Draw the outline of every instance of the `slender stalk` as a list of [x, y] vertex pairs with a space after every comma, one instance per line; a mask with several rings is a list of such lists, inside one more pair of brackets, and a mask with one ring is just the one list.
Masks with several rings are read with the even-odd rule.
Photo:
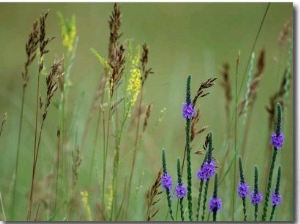
[[106, 184], [105, 186], [106, 180], [106, 172], [107, 154], [107, 148], [105, 147], [106, 145], [106, 122], [105, 118], [104, 111], [102, 111], [100, 107], [99, 111], [100, 109], [102, 112], [103, 113], [102, 120], [103, 138], [103, 154], [102, 158], [103, 158], [102, 179], [102, 190], [101, 188], [102, 194], [102, 206], [105, 206], [105, 202], [104, 198], [105, 194], [105, 190]]
[[[255, 166], [254, 182], [254, 195], [257, 195], [259, 193], [258, 190], [258, 169], [256, 165]], [[258, 203], [255, 203], [254, 207], [255, 205], [254, 217], [254, 221], [257, 221], [258, 205]]]
[[[281, 164], [278, 168], [277, 178], [275, 191], [273, 192], [277, 195], [279, 195], [280, 182], [281, 174]], [[279, 203], [274, 203], [272, 207], [272, 209], [270, 217], [270, 221], [272, 221], [274, 216], [276, 206], [280, 204], [281, 203], [281, 199], [277, 202]]]
[[[187, 191], [188, 205], [189, 217], [189, 221], [193, 221], [192, 202], [192, 184], [191, 165], [191, 159], [190, 136], [190, 131], [191, 119], [186, 118], [186, 139], [187, 163]], [[186, 94], [186, 104], [189, 105], [190, 105], [191, 102], [190, 91], [191, 75], [189, 75], [187, 79]]]
[[[269, 2], [267, 6], [262, 19], [257, 33], [253, 44], [251, 50], [251, 52], [254, 52], [254, 49], [255, 47], [260, 33], [265, 20], [267, 14], [271, 3]], [[244, 80], [245, 82], [246, 73], [248, 69], [248, 67], [250, 64], [251, 59], [252, 55], [253, 54], [250, 54], [247, 64], [245, 72], [243, 76], [243, 77], [240, 88], [238, 94], [239, 96], [240, 94], [243, 86]]]
[[13, 188], [12, 209], [11, 207], [11, 219], [13, 219], [14, 218], [15, 206], [14, 207], [15, 203], [16, 192], [18, 177], [18, 170], [19, 158], [20, 148], [21, 138], [23, 119], [23, 115], [25, 96], [25, 92], [26, 86], [23, 85], [22, 98], [20, 116], [20, 120], [19, 124], [18, 137], [17, 154], [15, 164], [15, 169], [14, 174], [15, 180]]
[[207, 196], [208, 190], [209, 180], [211, 179], [207, 179], [206, 183], [205, 181], [204, 194], [203, 202], [203, 206], [202, 210], [203, 209], [202, 213], [201, 220], [204, 221], [204, 219], [206, 207]]
[[[170, 191], [169, 187], [171, 188], [172, 186], [165, 186], [165, 190], [167, 195], [167, 199], [169, 211], [169, 213], [171, 217], [172, 221], [174, 221], [173, 212], [172, 213], [171, 198]], [[163, 172], [163, 176], [168, 175], [167, 173], [166, 162], [165, 149], [162, 149], [162, 158]]]
[[[177, 158], [177, 170], [178, 182], [178, 186], [180, 186], [181, 188], [182, 184], [182, 176], [180, 168], [180, 160], [181, 159]], [[184, 217], [183, 204], [183, 197], [182, 197], [180, 198], [179, 199], [180, 210], [181, 220], [184, 221]], [[177, 215], [177, 210], [176, 212], [176, 217]], [[178, 204], [177, 205], [178, 207]]]
[[201, 201], [201, 197], [203, 185], [203, 180], [200, 181], [199, 190], [198, 201], [197, 206], [196, 221], [199, 221], [199, 214]]
[[[269, 7], [271, 3], [268, 3], [268, 4], [265, 11], [262, 19], [258, 30], [252, 46], [251, 51], [252, 52], [254, 52], [254, 49], [255, 47], [260, 33], [263, 25], [265, 21], [265, 19], [269, 9]], [[248, 68], [249, 67], [252, 55], [250, 53], [249, 59], [248, 59], [246, 68], [244, 73], [243, 78], [241, 82], [240, 88], [237, 95], [239, 99], [244, 82]], [[226, 170], [224, 175], [222, 175], [223, 172], [223, 168], [221, 166], [220, 175], [222, 178], [220, 182], [219, 180], [219, 185], [222, 183], [226, 176], [228, 174], [232, 164]], [[230, 118], [231, 122], [230, 123], [228, 132], [230, 133], [232, 128], [235, 117], [235, 113], [233, 113], [231, 119]], [[235, 156], [237, 153], [236, 151]], [[225, 159], [224, 160], [225, 162]]]
[[57, 132], [57, 159], [56, 163], [57, 163], [56, 169], [57, 175], [56, 175], [55, 192], [55, 198], [54, 207], [54, 211], [56, 211], [57, 202], [58, 190], [58, 180], [59, 174], [60, 158], [61, 149], [60, 146], [60, 129], [58, 129]]
[[[34, 142], [34, 154], [33, 163], [32, 176], [31, 183], [30, 198], [30, 202], [28, 214], [27, 219], [27, 221], [31, 220], [31, 214], [33, 198], [33, 188], [35, 176], [35, 172], [37, 155], [37, 135], [38, 129], [37, 131], [38, 125], [38, 120], [39, 112], [38, 114], [39, 104], [39, 99], [40, 85], [40, 81], [41, 71], [43, 66], [40, 66], [39, 69], [38, 77], [37, 82], [36, 101], [35, 121]], [[39, 62], [42, 64], [43, 64], [43, 62]]]
[[235, 150], [234, 157], [233, 178], [232, 193], [232, 211], [231, 218], [232, 216], [232, 221], [234, 221], [235, 204], [235, 200], [236, 194], [235, 195], [236, 181], [236, 162], [237, 146], [237, 137], [238, 139], [237, 133], [237, 129], [238, 111], [238, 90], [237, 92], [238, 86], [238, 71], [240, 59], [240, 53], [239, 51], [236, 65], [236, 75], [235, 82], [236, 86], [235, 91], [235, 121], [234, 146]]
[[127, 195], [127, 200], [129, 204], [129, 201], [131, 192], [131, 188], [133, 175], [134, 169], [136, 163], [136, 159], [138, 147], [139, 139], [139, 130], [140, 126], [141, 112], [141, 106], [143, 98], [143, 87], [141, 87], [141, 94], [138, 106], [138, 115], [137, 119], [136, 134], [135, 139], [134, 150], [132, 162], [130, 174], [128, 190]]
[[[274, 149], [272, 155], [271, 166], [270, 166], [268, 182], [267, 189], [266, 193], [264, 206], [263, 208], [262, 221], [265, 221], [267, 213], [268, 203], [269, 201], [270, 191], [272, 183], [273, 172], [275, 164], [276, 157], [278, 150], [274, 145]], [[278, 136], [280, 135], [281, 127], [281, 119], [282, 109], [280, 104], [278, 102], [277, 104], [277, 119], [275, 132], [277, 137]]]
[[262, 221], [265, 221], [266, 217], [267, 210], [268, 206], [269, 199], [271, 186], [272, 182], [273, 172], [275, 164], [276, 157], [277, 153], [277, 150], [273, 150], [272, 158], [271, 163], [269, 174], [267, 189], [266, 193], [264, 206], [263, 209]]

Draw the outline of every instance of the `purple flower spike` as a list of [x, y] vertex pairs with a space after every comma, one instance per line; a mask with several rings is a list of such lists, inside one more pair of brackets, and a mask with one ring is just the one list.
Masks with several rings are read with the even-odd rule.
[[205, 162], [204, 162], [203, 166], [199, 170], [197, 174], [197, 177], [200, 179], [205, 181], [210, 178], [215, 174], [216, 170], [215, 160], [214, 162], [213, 158], [210, 162], [211, 163]]
[[182, 114], [183, 118], [187, 119], [191, 119], [194, 115], [197, 112], [193, 109], [193, 105], [191, 102], [188, 106], [185, 102], [182, 107], [182, 112], [183, 110]]
[[172, 177], [167, 173], [166, 173], [162, 176], [161, 181], [162, 187], [164, 190], [168, 190], [166, 189], [171, 190], [172, 188]]
[[274, 132], [271, 136], [271, 139], [270, 140], [272, 145], [277, 149], [281, 148], [283, 145], [284, 140], [284, 136], [282, 132], [281, 132], [278, 137]]
[[218, 213], [221, 209], [222, 205], [222, 201], [218, 198], [216, 198], [212, 197], [210, 200], [209, 205], [210, 203], [210, 212], [212, 212], [216, 210]]
[[239, 197], [244, 198], [248, 196], [249, 192], [249, 185], [246, 183], [241, 183], [240, 185], [239, 183], [237, 190], [238, 188], [238, 191]]
[[272, 201], [271, 202], [272, 206], [276, 205], [276, 206], [281, 204], [282, 198], [283, 197], [279, 194], [277, 193], [276, 195], [275, 191], [273, 191], [271, 197], [272, 197]]
[[183, 185], [179, 186], [181, 185], [177, 185], [176, 188], [176, 194], [178, 198], [182, 198], [186, 196], [187, 192], [187, 188]]
[[258, 205], [260, 202], [261, 204], [261, 202], [263, 198], [262, 194], [259, 192], [256, 193], [256, 195], [254, 191], [252, 191], [251, 196], [251, 203], [254, 205]]

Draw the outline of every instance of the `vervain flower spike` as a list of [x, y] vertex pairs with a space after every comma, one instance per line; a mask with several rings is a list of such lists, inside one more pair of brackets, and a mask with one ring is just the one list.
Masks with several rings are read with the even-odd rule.
[[213, 212], [213, 221], [216, 221], [216, 218], [217, 212], [220, 212], [222, 206], [222, 202], [220, 198], [217, 197], [218, 178], [218, 174], [216, 172], [214, 186], [214, 191], [213, 196], [210, 200], [209, 205], [210, 203], [210, 212]]
[[165, 150], [166, 149], [162, 149], [162, 157], [163, 171], [163, 175], [161, 179], [161, 184], [163, 189], [166, 191], [168, 204], [169, 210], [170, 215], [172, 220], [174, 221], [172, 210], [171, 203], [171, 198], [170, 191], [172, 188], [172, 180], [171, 176], [167, 173], [166, 165]]
[[280, 183], [281, 173], [281, 166], [279, 166], [278, 169], [277, 177], [276, 186], [275, 190], [272, 192], [271, 199], [272, 210], [271, 212], [270, 221], [272, 221], [274, 214], [276, 206], [280, 205], [282, 200], [282, 195], [279, 194]]
[[246, 198], [249, 194], [249, 186], [245, 181], [244, 177], [242, 163], [242, 159], [240, 155], [239, 157], [239, 164], [240, 180], [240, 184], [239, 184], [237, 189], [239, 197], [242, 198], [243, 204], [244, 221], [247, 221], [246, 204]]
[[278, 152], [279, 149], [283, 146], [284, 136], [282, 132], [281, 131], [281, 119], [282, 109], [280, 103], [277, 103], [277, 119], [275, 133], [274, 132], [271, 136], [271, 144], [273, 145], [274, 149], [272, 155], [272, 159], [269, 174], [267, 189], [265, 199], [263, 210], [262, 219], [262, 221], [265, 221], [266, 217], [269, 200], [270, 192], [272, 181], [273, 172], [275, 164], [276, 156]]
[[255, 207], [254, 220], [257, 221], [258, 204], [260, 204], [263, 198], [262, 194], [259, 192], [258, 187], [258, 169], [256, 165], [255, 166], [254, 184], [254, 189], [251, 194], [251, 202]]

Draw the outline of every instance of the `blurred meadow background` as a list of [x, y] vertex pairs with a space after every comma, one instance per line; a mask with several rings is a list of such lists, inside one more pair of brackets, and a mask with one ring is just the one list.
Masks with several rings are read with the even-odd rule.
[[[218, 193], [223, 202], [222, 210], [218, 215], [218, 221], [243, 221], [241, 198], [233, 197], [234, 183], [233, 168], [226, 172], [234, 155], [234, 143], [236, 139], [238, 151], [236, 158], [242, 154], [245, 177], [252, 190], [253, 186], [254, 165], [258, 165], [260, 189], [264, 189], [266, 176], [268, 172], [267, 164], [271, 157], [269, 139], [274, 127], [269, 126], [270, 114], [266, 109], [270, 104], [270, 98], [279, 91], [287, 70], [292, 74], [286, 87], [284, 98], [275, 99], [283, 101], [282, 129], [285, 135], [285, 143], [276, 160], [276, 166], [283, 165], [280, 191], [283, 196], [282, 205], [277, 206], [274, 221], [292, 221], [294, 217], [294, 195], [293, 124], [293, 61], [290, 44], [293, 26], [293, 3], [271, 3], [267, 11], [268, 3], [118, 3], [123, 19], [118, 32], [123, 33], [117, 42], [125, 44], [125, 72], [119, 83], [120, 87], [109, 102], [109, 84], [105, 86], [102, 100], [90, 113], [98, 87], [109, 68], [94, 55], [107, 59], [110, 33], [108, 22], [114, 8], [114, 3], [0, 3], [1, 50], [0, 77], [0, 115], [7, 113], [7, 118], [1, 129], [0, 144], [0, 183], [1, 203], [0, 220], [81, 221], [90, 220], [147, 221], [169, 220], [166, 196], [164, 192], [155, 196], [157, 203], [150, 206], [147, 200], [147, 193], [154, 183], [162, 166], [161, 151], [164, 147], [166, 151], [168, 172], [176, 177], [176, 157], [183, 158], [185, 143], [185, 121], [182, 117], [182, 104], [185, 100], [187, 74], [192, 74], [191, 92], [193, 97], [201, 84], [210, 78], [217, 78], [205, 97], [199, 99], [195, 108], [201, 110], [197, 129], [208, 126], [192, 143], [193, 152], [203, 150], [206, 134], [213, 132], [213, 155], [218, 162], [218, 170], [220, 182]], [[46, 20], [46, 37], [55, 37], [45, 48], [51, 51], [44, 55], [44, 67], [40, 76], [40, 92], [43, 102], [47, 97], [45, 79], [55, 59], [64, 57], [64, 73], [70, 67], [63, 114], [61, 110], [62, 89], [58, 87], [47, 110], [47, 117], [43, 124], [41, 116], [43, 109], [39, 112], [37, 131], [43, 125], [33, 186], [32, 177], [34, 158], [39, 50], [29, 69], [29, 79], [25, 93], [21, 135], [18, 147], [23, 86], [22, 72], [27, 59], [25, 48], [32, 25], [49, 8]], [[142, 51], [144, 42], [149, 47], [147, 68], [154, 72], [149, 74], [134, 104], [126, 117], [127, 104], [132, 98], [126, 98], [126, 88], [131, 72], [131, 61], [137, 54], [138, 45]], [[239, 103], [245, 98], [250, 65], [249, 60], [253, 51], [255, 57], [253, 63], [253, 73], [257, 72], [257, 64], [263, 49], [264, 65], [256, 90], [256, 97], [248, 109], [248, 122], [243, 123], [243, 114], [237, 118], [236, 136], [234, 131], [235, 102]], [[72, 15], [75, 20], [77, 43], [73, 53], [63, 45], [61, 18], [71, 23]], [[195, 176], [205, 155], [192, 153], [193, 191], [196, 200], [199, 181]], [[232, 96], [231, 101], [226, 100], [224, 83], [224, 63], [229, 64], [228, 77]], [[254, 208], [248, 199], [247, 204], [250, 221]], [[118, 156], [117, 171], [114, 164], [117, 150]], [[110, 114], [112, 106], [117, 107], [117, 112]], [[186, 171], [182, 179], [186, 184]], [[239, 95], [236, 99], [236, 85]], [[160, 185], [156, 191], [163, 191]], [[131, 45], [132, 53], [127, 53]], [[229, 114], [225, 111], [228, 105]], [[209, 192], [214, 188], [211, 184]], [[125, 116], [126, 122], [121, 122]]]

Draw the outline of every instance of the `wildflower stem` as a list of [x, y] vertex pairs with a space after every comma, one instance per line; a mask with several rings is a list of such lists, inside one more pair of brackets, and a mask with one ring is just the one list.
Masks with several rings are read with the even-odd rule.
[[198, 222], [199, 218], [199, 214], [201, 199], [201, 197], [203, 185], [203, 180], [200, 181], [199, 190], [198, 200], [197, 207], [196, 219]]
[[274, 220], [273, 219], [273, 218], [275, 211], [276, 205], [273, 205], [272, 208], [270, 217], [270, 221]]
[[[217, 194], [218, 182], [218, 175], [216, 172], [215, 177], [214, 186], [214, 190], [213, 197], [216, 198], [217, 198]], [[217, 209], [214, 209], [213, 212], [213, 221], [216, 221]]]
[[[274, 192], [275, 194], [279, 194], [280, 183], [281, 173], [281, 166], [279, 166], [278, 169], [277, 178], [275, 192]], [[270, 221], [274, 220], [273, 219], [274, 213], [275, 213], [275, 209], [277, 204], [274, 203], [272, 209], [270, 217]]]
[[[174, 219], [172, 211], [171, 202], [171, 198], [170, 191], [168, 187], [166, 187], [167, 201], [168, 203], [169, 213], [171, 217], [172, 221], [174, 221]], [[166, 163], [165, 153], [165, 149], [162, 150], [162, 155], [163, 171], [163, 175], [167, 174]]]
[[[242, 162], [242, 158], [243, 157], [239, 156], [239, 165], [240, 177], [240, 181], [241, 185], [243, 183], [245, 183], [243, 171]], [[245, 221], [247, 221], [246, 204], [246, 197], [242, 197], [243, 206], [244, 220]]]
[[[192, 183], [191, 170], [191, 166], [190, 139], [190, 130], [191, 120], [187, 118], [186, 121], [186, 143], [187, 161], [187, 193], [188, 205], [189, 217], [189, 221], [193, 221], [192, 214], [192, 196], [191, 187]], [[186, 94], [186, 104], [188, 105], [191, 103], [190, 90], [191, 75], [189, 75], [187, 79]]]
[[201, 216], [203, 222], [204, 220], [205, 213], [206, 207], [207, 196], [209, 181], [211, 179], [207, 179], [207, 181], [205, 183], [204, 192], [203, 205], [202, 218]]
[[[177, 162], [177, 168], [178, 184], [180, 186], [182, 186], [182, 177], [180, 167], [180, 160], [178, 157]], [[181, 216], [181, 220], [184, 221], [184, 217], [183, 204], [183, 197], [179, 199], [180, 211]]]
[[[258, 190], [258, 169], [256, 165], [255, 167], [254, 182], [254, 195], [257, 195], [259, 193]], [[258, 203], [256, 203], [254, 204], [255, 208], [254, 217], [254, 221], [257, 221]]]
[[[270, 192], [272, 181], [273, 172], [275, 164], [276, 157], [278, 149], [275, 146], [272, 155], [271, 165], [270, 168], [268, 181], [267, 188], [264, 205], [263, 209], [262, 220], [263, 221], [265, 221], [267, 212], [268, 204], [270, 193]], [[280, 135], [281, 123], [281, 106], [278, 102], [277, 105], [277, 116], [276, 131], [276, 135], [278, 136]]]

